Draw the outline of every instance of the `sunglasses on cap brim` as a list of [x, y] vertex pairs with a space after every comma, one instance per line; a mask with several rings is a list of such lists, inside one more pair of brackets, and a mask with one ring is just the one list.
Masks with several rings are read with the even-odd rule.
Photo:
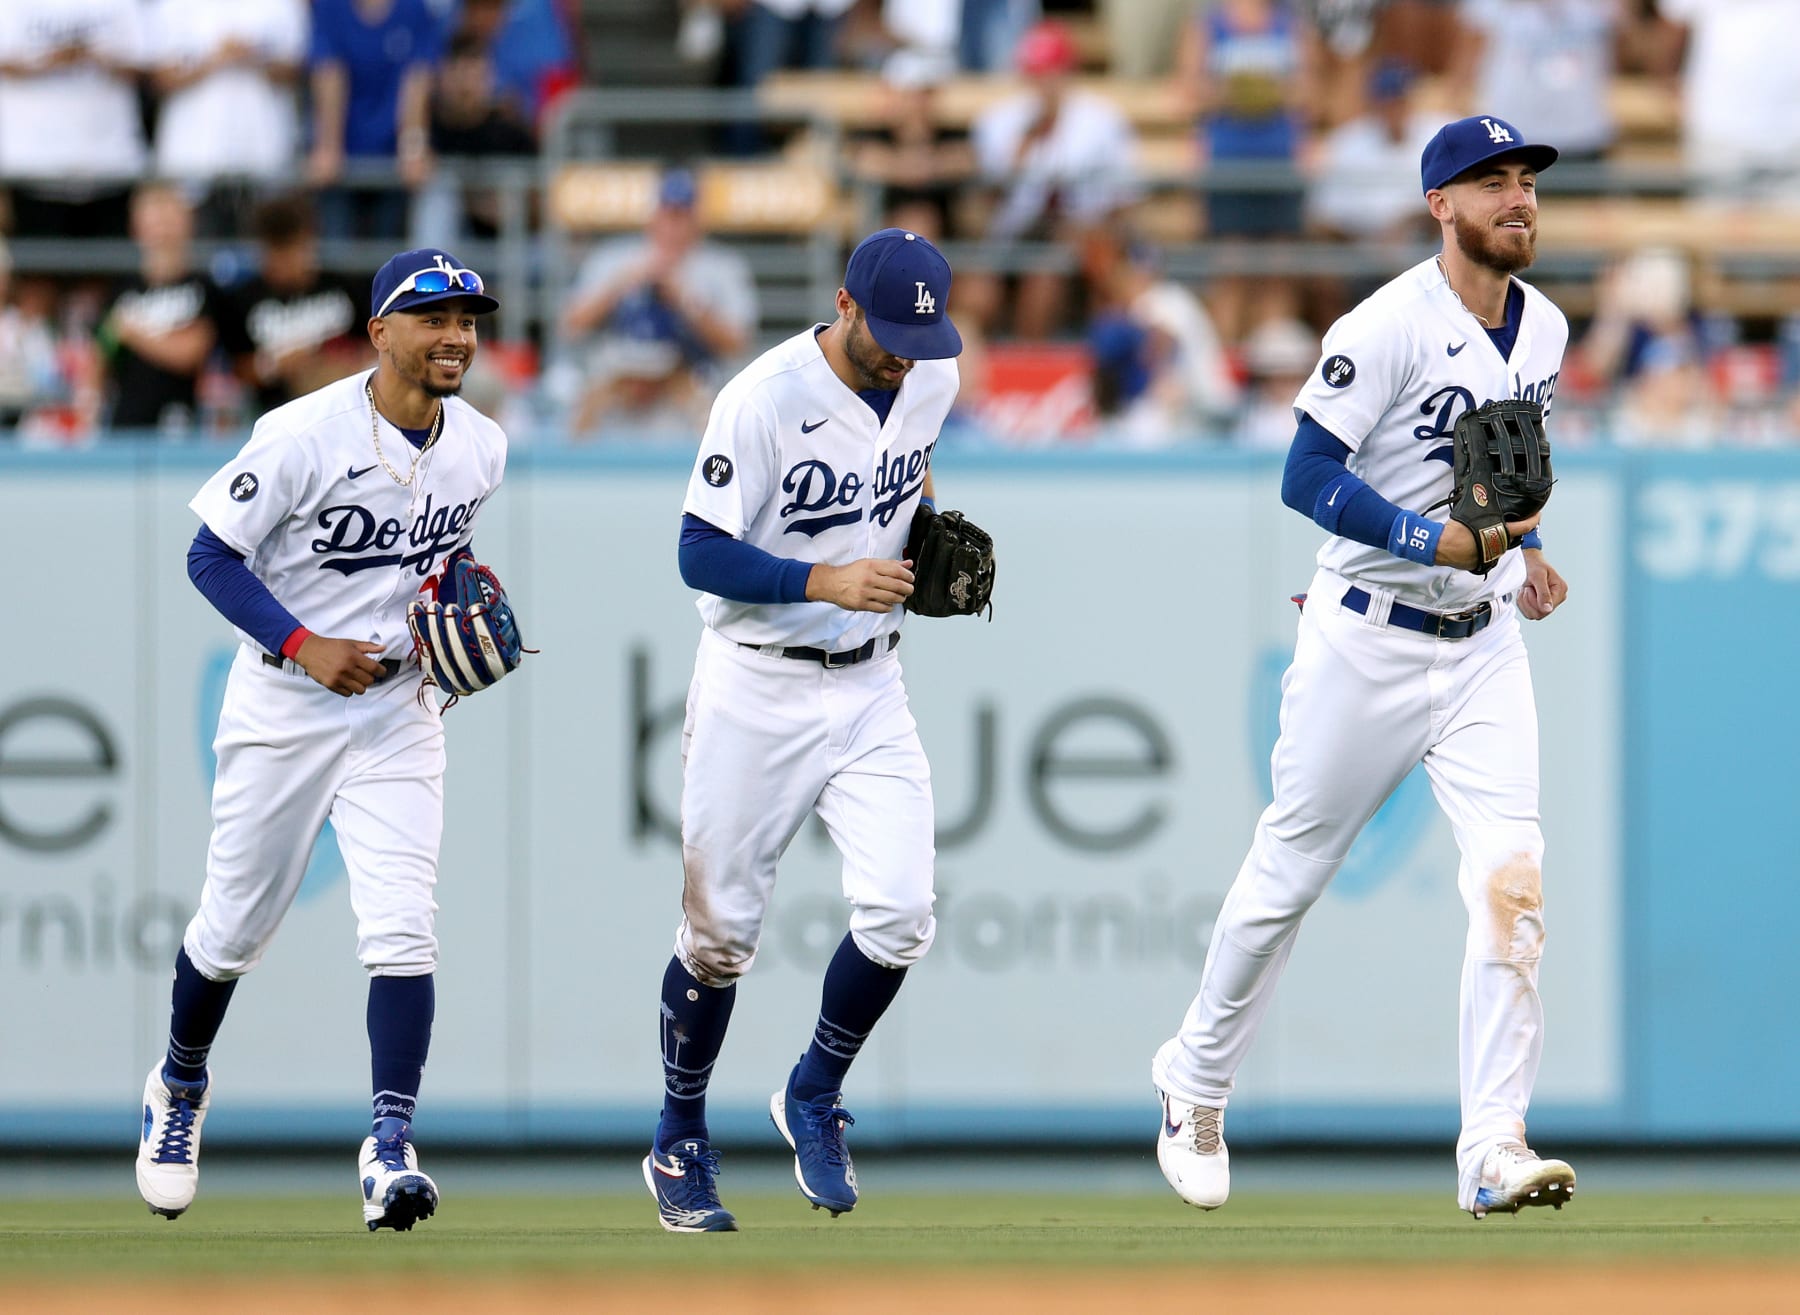
[[462, 269], [447, 270], [440, 267], [434, 267], [413, 273], [400, 283], [389, 295], [375, 314], [376, 319], [383, 316], [398, 298], [408, 292], [435, 294], [458, 291], [476, 294], [484, 294], [484, 285], [480, 276], [472, 270]]

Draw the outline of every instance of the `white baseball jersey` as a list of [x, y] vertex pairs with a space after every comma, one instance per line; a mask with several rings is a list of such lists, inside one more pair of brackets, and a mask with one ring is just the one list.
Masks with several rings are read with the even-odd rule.
[[[818, 344], [815, 326], [768, 350], [726, 385], [714, 403], [687, 492], [684, 511], [777, 556], [840, 566], [869, 556], [901, 559], [939, 432], [955, 398], [959, 380], [955, 360], [919, 360], [900, 386], [886, 422], [836, 376]], [[898, 629], [904, 609], [884, 613], [849, 611], [826, 602], [755, 606], [704, 593], [697, 603], [705, 623], [738, 643], [816, 647], [837, 653]]]
[[[1321, 363], [1295, 399], [1295, 412], [1308, 414], [1352, 449], [1348, 469], [1400, 508], [1422, 513], [1451, 494], [1452, 431], [1459, 416], [1489, 401], [1510, 398], [1536, 401], [1548, 415], [1568, 338], [1568, 321], [1556, 305], [1525, 283], [1522, 317], [1510, 358], [1502, 358], [1480, 322], [1462, 305], [1435, 259], [1428, 259], [1383, 286], [1333, 325], [1323, 342]], [[1486, 577], [1448, 567], [1427, 566], [1343, 537], [1333, 537], [1319, 550], [1318, 565], [1358, 582], [1394, 591], [1400, 600], [1433, 611], [1456, 611], [1516, 589], [1525, 579], [1521, 552], [1508, 552]], [[1448, 506], [1430, 513], [1440, 523], [1448, 518]]]
[[[249, 443], [202, 487], [189, 505], [220, 539], [245, 556], [251, 570], [300, 623], [319, 635], [379, 642], [386, 658], [411, 654], [406, 606], [440, 571], [447, 556], [470, 541], [480, 508], [502, 481], [507, 443], [500, 427], [459, 398], [444, 398], [443, 430], [422, 454], [385, 418], [379, 418], [379, 456], [372, 434], [372, 411], [365, 387], [372, 371], [364, 371], [274, 409], [257, 422]], [[410, 488], [397, 482], [382, 457], [404, 478], [419, 457]]]

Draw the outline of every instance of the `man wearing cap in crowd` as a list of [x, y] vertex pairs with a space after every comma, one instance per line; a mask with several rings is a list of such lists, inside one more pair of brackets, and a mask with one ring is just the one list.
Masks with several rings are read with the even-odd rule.
[[663, 174], [644, 234], [611, 240], [597, 247], [584, 262], [562, 316], [561, 330], [566, 346], [594, 336], [590, 347], [562, 363], [562, 391], [573, 395], [571, 433], [587, 436], [608, 420], [643, 431], [687, 428], [700, 422], [724, 368], [736, 362], [748, 346], [759, 318], [754, 276], [742, 254], [704, 239], [697, 179], [690, 170], [678, 168]]
[[175, 959], [168, 1047], [146, 1077], [136, 1178], [151, 1212], [174, 1219], [195, 1201], [202, 1122], [212, 1100], [211, 1050], [239, 979], [258, 965], [294, 899], [327, 819], [333, 828], [357, 919], [357, 956], [368, 974], [367, 1017], [373, 1099], [372, 1124], [359, 1152], [357, 1182], [366, 1227], [407, 1231], [437, 1210], [438, 1188], [420, 1169], [411, 1133], [435, 1013], [435, 888], [443, 823], [444, 730], [436, 701], [426, 695], [407, 617], [412, 600], [433, 597], [453, 555], [471, 548], [474, 526], [503, 478], [507, 440], [499, 427], [457, 396], [477, 352], [477, 318], [499, 308], [478, 274], [441, 249], [418, 249], [395, 255], [374, 275], [367, 332], [379, 364], [276, 407], [259, 419], [246, 446], [211, 477], [189, 504], [202, 522], [187, 556], [189, 578], [239, 634], [214, 738], [213, 828], [199, 903]]
[[[1526, 1142], [1526, 1117], [1543, 1049], [1543, 1011], [1537, 983], [1545, 936], [1537, 715], [1520, 619], [1541, 621], [1562, 606], [1569, 588], [1545, 557], [1535, 514], [1486, 537], [1451, 518], [1453, 434], [1462, 417], [1493, 402], [1520, 402], [1549, 413], [1569, 331], [1562, 311], [1514, 275], [1535, 258], [1538, 176], [1558, 155], [1491, 114], [1445, 124], [1423, 149], [1420, 182], [1443, 249], [1386, 284], [1331, 326], [1318, 361], [1292, 403], [1297, 426], [1282, 479], [1282, 501], [1329, 532], [1302, 604], [1295, 655], [1284, 677], [1270, 803], [1218, 915], [1198, 991], [1177, 1033], [1154, 1054], [1151, 1073], [1163, 1103], [1158, 1162], [1181, 1199], [1206, 1210], [1225, 1204], [1231, 1183], [1222, 1120], [1238, 1072], [1266, 1015], [1304, 915], [1323, 894], [1366, 824], [1414, 768], [1423, 765], [1462, 855], [1456, 881], [1468, 916], [1459, 998], [1461, 1129], [1456, 1151], [1456, 1204], [1476, 1216], [1568, 1202], [1576, 1180], [1568, 1163], [1539, 1156]], [[1345, 984], [1370, 1039], [1379, 1034], [1385, 1001], [1374, 984]]]
[[810, 813], [817, 813], [840, 854], [850, 924], [825, 973], [821, 1007], [809, 1044], [771, 1097], [771, 1118], [794, 1152], [798, 1188], [811, 1203], [836, 1215], [855, 1206], [858, 1186], [843, 1134], [853, 1120], [841, 1102], [845, 1076], [863, 1043], [933, 939], [934, 814], [929, 769], [908, 703], [896, 646], [914, 574], [904, 552], [915, 511], [932, 497], [931, 455], [957, 392], [961, 336], [948, 316], [951, 268], [931, 242], [907, 230], [883, 229], [856, 246], [835, 299], [835, 320], [806, 330], [764, 353], [722, 389], [701, 440], [684, 507], [678, 562], [704, 621], [683, 728], [683, 916], [660, 990], [664, 1107], [643, 1172], [664, 1228], [685, 1232], [734, 1231], [738, 1224], [717, 1196], [718, 1157], [706, 1125], [706, 1091], [735, 1000], [736, 982], [754, 963], [780, 857]]
[[[984, 109], [971, 126], [976, 168], [996, 197], [986, 236], [994, 241], [1070, 241], [1132, 204], [1138, 193], [1135, 138], [1128, 120], [1112, 101], [1070, 85], [1078, 64], [1078, 50], [1067, 26], [1047, 19], [1029, 29], [1018, 45], [1015, 58], [1028, 90]], [[1020, 276], [1010, 332], [1019, 338], [1042, 339], [1060, 327], [1070, 278], [1056, 271], [1034, 271]], [[1008, 331], [998, 320], [1003, 302], [1001, 281], [985, 273], [966, 287], [963, 302], [991, 333]]]

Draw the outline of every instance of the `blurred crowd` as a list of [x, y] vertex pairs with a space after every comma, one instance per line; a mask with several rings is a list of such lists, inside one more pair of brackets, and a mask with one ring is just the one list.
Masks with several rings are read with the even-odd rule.
[[[958, 432], [971, 442], [1285, 446], [1294, 431], [1290, 404], [1332, 320], [1436, 238], [1418, 192], [1419, 149], [1443, 120], [1493, 111], [1564, 152], [1544, 203], [1604, 194], [1623, 153], [1615, 90], [1627, 80], [1676, 106], [1667, 172], [1695, 214], [1800, 214], [1799, 0], [692, 0], [670, 1], [666, 53], [687, 84], [756, 89], [793, 69], [843, 76], [856, 105], [833, 162], [865, 225], [899, 224], [960, 249], [951, 310], [968, 341]], [[0, 436], [41, 443], [237, 432], [263, 410], [369, 363], [367, 273], [341, 256], [357, 244], [487, 246], [524, 213], [532, 287], [495, 289], [554, 309], [512, 333], [470, 392], [509, 423], [599, 441], [696, 435], [716, 387], [751, 354], [794, 327], [765, 316], [755, 249], [709, 228], [700, 172], [708, 161], [776, 158], [793, 144], [763, 121], [719, 123], [700, 158], [663, 163], [643, 224], [577, 245], [572, 265], [553, 260], [538, 196], [507, 218], [495, 164], [533, 162], [560, 97], [603, 81], [588, 53], [612, 37], [610, 5], [572, 0], [4, 0], [0, 23]], [[1615, 243], [1568, 301], [1575, 336], [1557, 395], [1560, 440], [1696, 446], [1800, 442], [1800, 295], [1795, 239], [1756, 297], [1735, 299], [1691, 245]], [[83, 242], [129, 243], [137, 268], [113, 277], [88, 273]], [[1155, 96], [1174, 132], [1149, 134], [1124, 101]], [[1180, 276], [1194, 250], [1227, 255], [1203, 278]], [[1282, 259], [1300, 248], [1339, 254], [1321, 267]], [[950, 103], [986, 82], [973, 111]]]

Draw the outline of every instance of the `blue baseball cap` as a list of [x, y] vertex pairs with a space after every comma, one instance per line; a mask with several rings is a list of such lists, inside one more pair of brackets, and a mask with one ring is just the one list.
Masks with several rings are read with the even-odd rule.
[[693, 172], [684, 168], [673, 168], [663, 174], [658, 185], [657, 201], [659, 206], [687, 209], [695, 207], [698, 197], [698, 182]]
[[885, 228], [863, 239], [851, 254], [842, 286], [864, 311], [869, 328], [877, 344], [892, 355], [907, 359], [943, 359], [958, 356], [963, 347], [961, 335], [947, 316], [947, 301], [952, 279], [949, 263], [933, 244], [921, 236], [899, 228]]
[[1444, 125], [1424, 148], [1421, 161], [1421, 176], [1424, 193], [1441, 188], [1476, 166], [1501, 157], [1516, 157], [1535, 170], [1542, 171], [1554, 163], [1560, 153], [1550, 145], [1529, 143], [1513, 125], [1495, 116], [1470, 116]]
[[372, 316], [377, 318], [396, 312], [411, 311], [432, 303], [460, 299], [470, 302], [477, 314], [492, 313], [500, 307], [498, 301], [486, 293], [482, 278], [442, 249], [424, 248], [398, 253], [387, 261], [374, 275], [371, 297]]

